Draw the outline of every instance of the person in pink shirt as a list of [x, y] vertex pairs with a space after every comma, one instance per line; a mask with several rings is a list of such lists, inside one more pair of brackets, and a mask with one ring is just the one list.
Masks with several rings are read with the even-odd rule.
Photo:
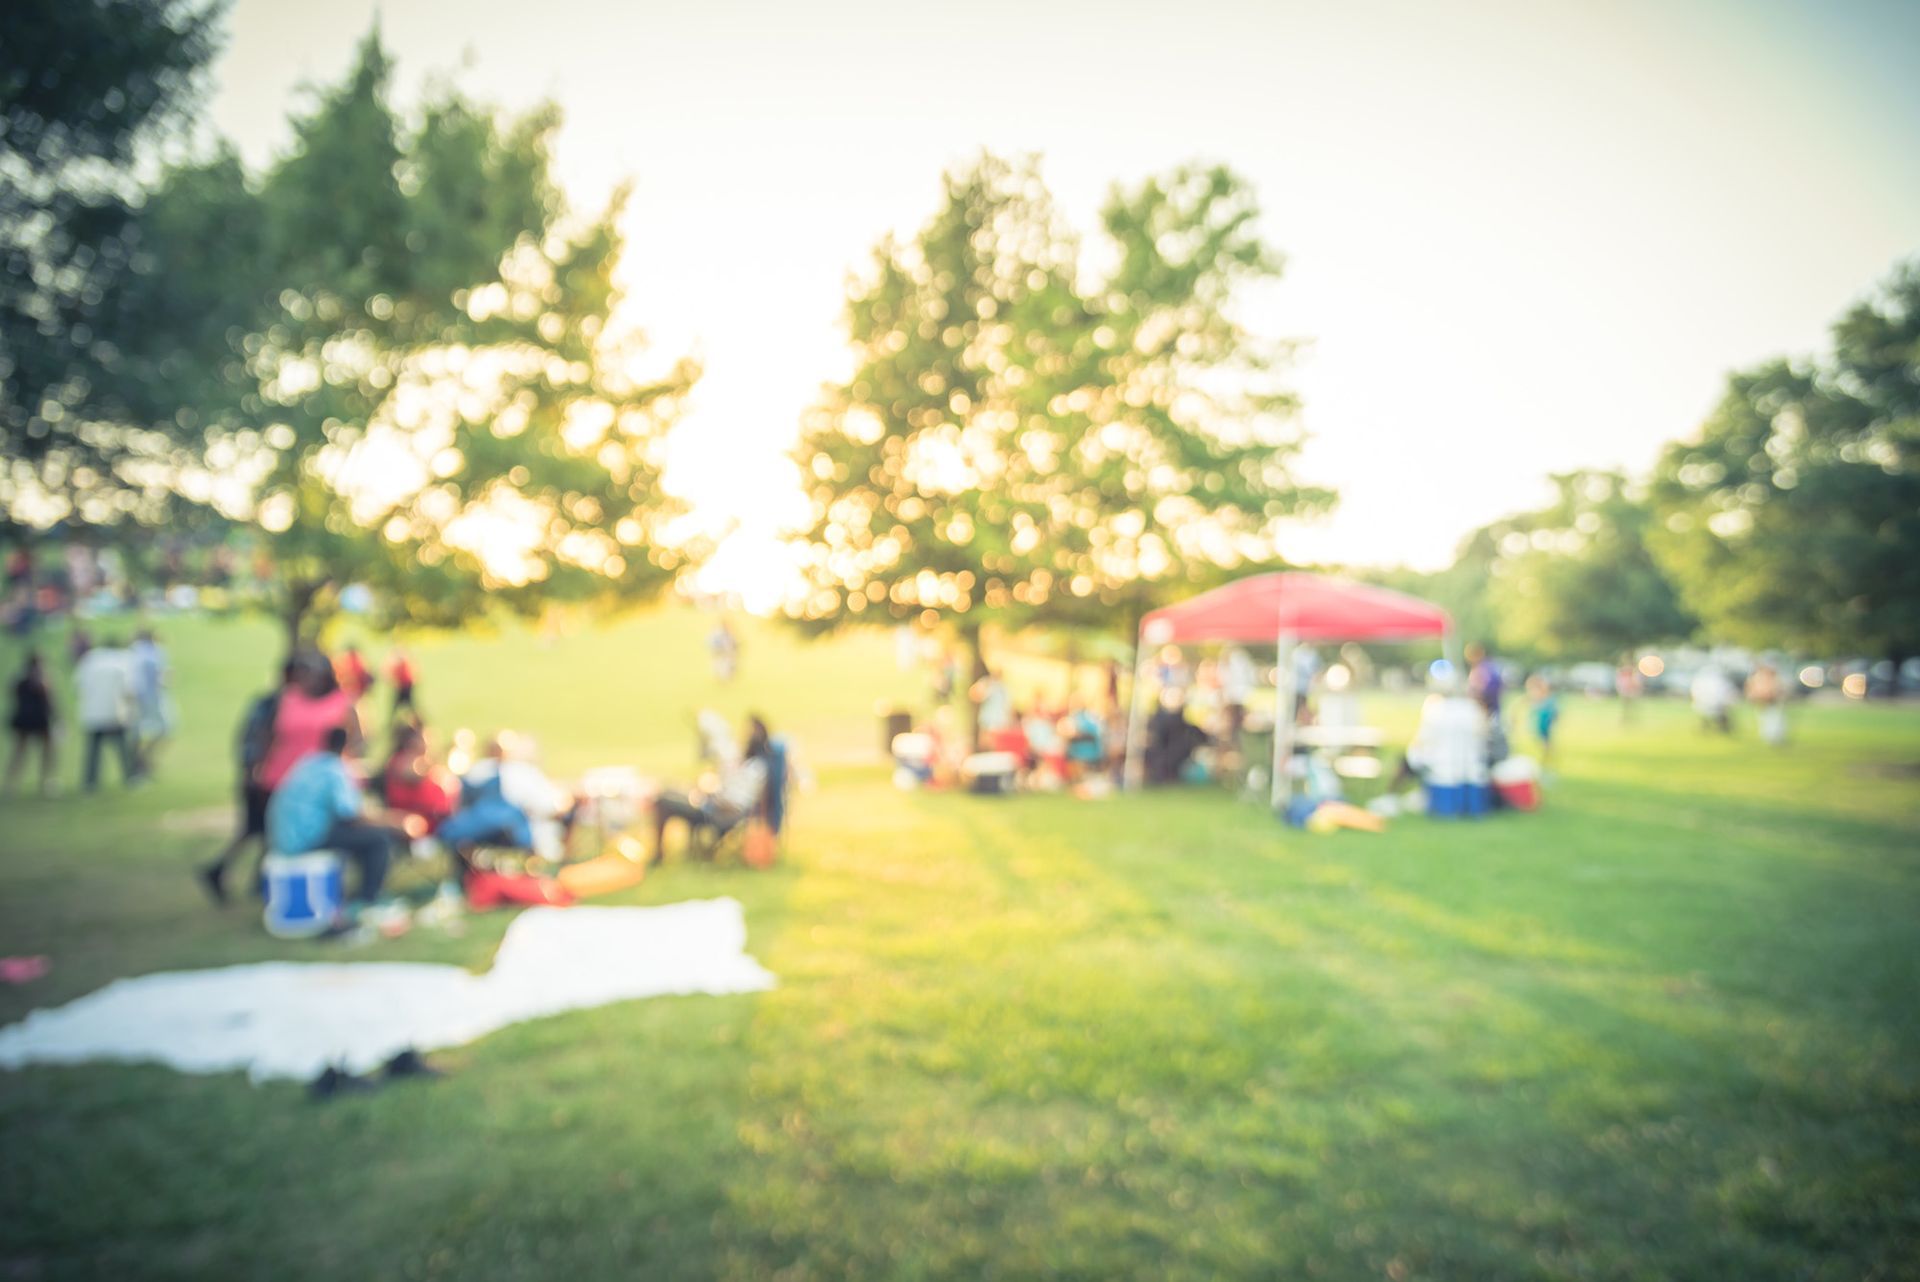
[[294, 681], [282, 692], [274, 723], [272, 742], [256, 773], [259, 785], [271, 793], [301, 758], [321, 750], [328, 731], [339, 726], [347, 731], [351, 747], [357, 748], [362, 739], [350, 692], [341, 687], [329, 662], [315, 650], [298, 653], [292, 661]]

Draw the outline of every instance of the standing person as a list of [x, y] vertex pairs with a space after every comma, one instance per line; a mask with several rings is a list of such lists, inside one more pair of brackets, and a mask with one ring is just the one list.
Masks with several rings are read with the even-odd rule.
[[272, 790], [260, 781], [260, 771], [272, 745], [280, 699], [296, 678], [295, 665], [290, 661], [282, 667], [279, 686], [255, 698], [242, 721], [236, 745], [240, 799], [240, 830], [214, 860], [198, 869], [198, 876], [217, 905], [228, 902], [224, 879], [227, 869], [248, 845], [257, 845], [265, 854], [267, 811]]
[[37, 621], [37, 612], [32, 555], [25, 546], [18, 546], [9, 555], [7, 563], [7, 595], [5, 603], [9, 610], [9, 623], [12, 630], [20, 635], [30, 634]]
[[341, 688], [326, 657], [317, 651], [309, 650], [297, 654], [290, 662], [294, 679], [282, 691], [276, 705], [271, 741], [257, 771], [258, 781], [269, 792], [275, 791], [300, 758], [321, 750], [328, 732], [337, 727], [346, 730], [350, 748], [361, 743], [359, 722], [348, 693]]
[[33, 585], [33, 561], [31, 553], [26, 546], [22, 545], [14, 548], [8, 555], [6, 575], [10, 595], [30, 593]]
[[1235, 752], [1239, 751], [1248, 706], [1251, 700], [1257, 679], [1257, 669], [1244, 649], [1234, 645], [1223, 655], [1219, 667], [1222, 699], [1225, 711], [1226, 747]]
[[99, 778], [99, 759], [102, 746], [110, 742], [114, 744], [119, 758], [123, 785], [137, 783], [140, 777], [136, 747], [131, 736], [135, 705], [135, 683], [131, 657], [126, 650], [110, 641], [91, 648], [75, 667], [76, 715], [86, 739], [82, 787], [88, 792], [96, 791]]
[[64, 551], [71, 605], [77, 607], [83, 604], [93, 595], [97, 582], [96, 564], [91, 550], [76, 543], [69, 543]]
[[1745, 685], [1745, 698], [1756, 707], [1761, 739], [1769, 745], [1780, 746], [1786, 739], [1785, 692], [1778, 671], [1770, 663], [1762, 662], [1751, 673]]
[[402, 709], [418, 714], [415, 702], [415, 670], [411, 659], [401, 647], [395, 646], [389, 654], [387, 662], [387, 675], [394, 688], [390, 720], [397, 720]]
[[70, 664], [77, 668], [80, 662], [93, 648], [93, 640], [89, 631], [76, 623], [69, 636], [68, 648]]
[[150, 629], [141, 629], [131, 650], [134, 677], [136, 749], [141, 775], [152, 777], [159, 747], [171, 734], [172, 722], [166, 689], [169, 679], [169, 670], [164, 652]]
[[955, 689], [958, 662], [950, 650], [941, 647], [934, 661], [931, 687], [932, 703], [935, 708], [945, 707], [950, 703]]
[[335, 661], [335, 671], [338, 684], [347, 694], [350, 701], [355, 704], [367, 693], [373, 683], [370, 670], [356, 645], [348, 645]]
[[723, 683], [731, 682], [737, 671], [739, 648], [738, 639], [724, 614], [718, 620], [708, 640], [715, 678]]
[[1644, 687], [1638, 667], [1629, 659], [1618, 666], [1616, 674], [1616, 693], [1620, 704], [1622, 724], [1633, 721], [1633, 710], [1642, 694]]
[[12, 687], [12, 706], [8, 724], [13, 737], [5, 777], [5, 790], [9, 795], [14, 791], [20, 767], [29, 746], [37, 746], [39, 759], [38, 791], [44, 796], [49, 792], [53, 773], [53, 734], [55, 710], [39, 653], [35, 651], [28, 654], [20, 675]]
[[1704, 729], [1712, 729], [1729, 735], [1732, 729], [1730, 715], [1731, 707], [1736, 695], [1735, 687], [1729, 677], [1717, 664], [1709, 663], [1696, 674], [1690, 688], [1691, 701]]
[[1184, 703], [1187, 688], [1192, 681], [1192, 672], [1178, 646], [1169, 644], [1163, 647], [1159, 654], [1156, 667], [1156, 675], [1161, 692], [1176, 691]]
[[991, 742], [995, 736], [1005, 732], [1014, 724], [1014, 710], [1011, 693], [1002, 678], [990, 668], [970, 689], [969, 696], [977, 706], [976, 726], [982, 742]]
[[1543, 676], [1537, 673], [1527, 679], [1525, 689], [1530, 699], [1534, 733], [1539, 741], [1542, 769], [1550, 768], [1552, 764], [1552, 734], [1559, 716], [1558, 700], [1550, 682]]
[[365, 904], [378, 896], [391, 861], [407, 839], [403, 829], [368, 811], [361, 788], [342, 757], [350, 739], [346, 727], [337, 725], [325, 732], [319, 750], [302, 755], [280, 782], [268, 806], [267, 827], [273, 850], [283, 854], [300, 854], [318, 850], [337, 850], [358, 867], [357, 899]]
[[1485, 647], [1477, 642], [1466, 646], [1464, 656], [1469, 666], [1467, 685], [1470, 696], [1481, 705], [1493, 722], [1498, 723], [1500, 719], [1504, 680], [1497, 662], [1490, 657]]

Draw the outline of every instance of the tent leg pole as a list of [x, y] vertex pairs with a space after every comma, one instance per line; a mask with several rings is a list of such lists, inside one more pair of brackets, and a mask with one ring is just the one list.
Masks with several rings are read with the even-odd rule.
[[1140, 635], [1136, 639], [1136, 657], [1130, 694], [1123, 783], [1126, 789], [1139, 789], [1144, 781], [1144, 764], [1142, 757], [1144, 729], [1142, 719], [1145, 684], [1144, 678], [1146, 659], [1143, 625]]
[[1297, 706], [1297, 690], [1294, 675], [1294, 639], [1283, 631], [1277, 639], [1276, 683], [1270, 804], [1276, 813], [1283, 813], [1290, 799], [1291, 787], [1290, 765], [1292, 753], [1293, 729]]

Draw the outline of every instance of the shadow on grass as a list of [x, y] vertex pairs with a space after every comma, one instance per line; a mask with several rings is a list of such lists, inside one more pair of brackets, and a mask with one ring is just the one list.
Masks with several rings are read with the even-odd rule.
[[[1911, 1108], [1909, 1039], [1873, 1036], [1874, 1008], [1822, 1010], [1820, 985], [1796, 986], [1788, 958], [1719, 966], [1712, 935], [1688, 934], [1648, 953], [1642, 931], [1588, 906], [1567, 876], [1476, 913], [1435, 901], [1430, 857], [1443, 845], [1464, 862], [1481, 849], [1497, 876], [1527, 873], [1528, 834], [1411, 829], [1404, 846], [1277, 835], [1267, 819], [1205, 797], [1169, 797], [1090, 808], [1044, 799], [891, 798], [876, 792], [855, 847], [830, 857], [796, 911], [832, 962], [759, 1006], [746, 1140], [761, 1160], [729, 1195], [726, 1259], [732, 1276], [1310, 1276], [1857, 1276], [1892, 1258], [1914, 1221], [1894, 1200], [1907, 1153], [1895, 1122]], [[1818, 935], [1808, 946], [1844, 966], [1885, 954], [1901, 937], [1896, 905]], [[1858, 896], [1847, 873], [1819, 864], [1764, 875], [1783, 912]], [[1721, 975], [1772, 976], [1777, 1002], [1717, 991]], [[1875, 1048], [1866, 1067], [1850, 1071], [1836, 1046]], [[885, 903], [862, 902], [861, 877], [887, 885]], [[921, 833], [914, 849], [885, 848], [897, 829]], [[1657, 927], [1692, 925], [1692, 903]], [[1653, 855], [1625, 848], [1628, 869]]]

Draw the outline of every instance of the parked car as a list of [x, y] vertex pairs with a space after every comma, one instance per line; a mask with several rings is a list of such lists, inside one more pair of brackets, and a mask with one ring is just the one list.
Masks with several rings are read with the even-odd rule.
[[1614, 666], [1604, 663], [1589, 662], [1575, 664], [1566, 670], [1564, 681], [1565, 688], [1591, 696], [1610, 696], [1616, 693], [1616, 676]]

